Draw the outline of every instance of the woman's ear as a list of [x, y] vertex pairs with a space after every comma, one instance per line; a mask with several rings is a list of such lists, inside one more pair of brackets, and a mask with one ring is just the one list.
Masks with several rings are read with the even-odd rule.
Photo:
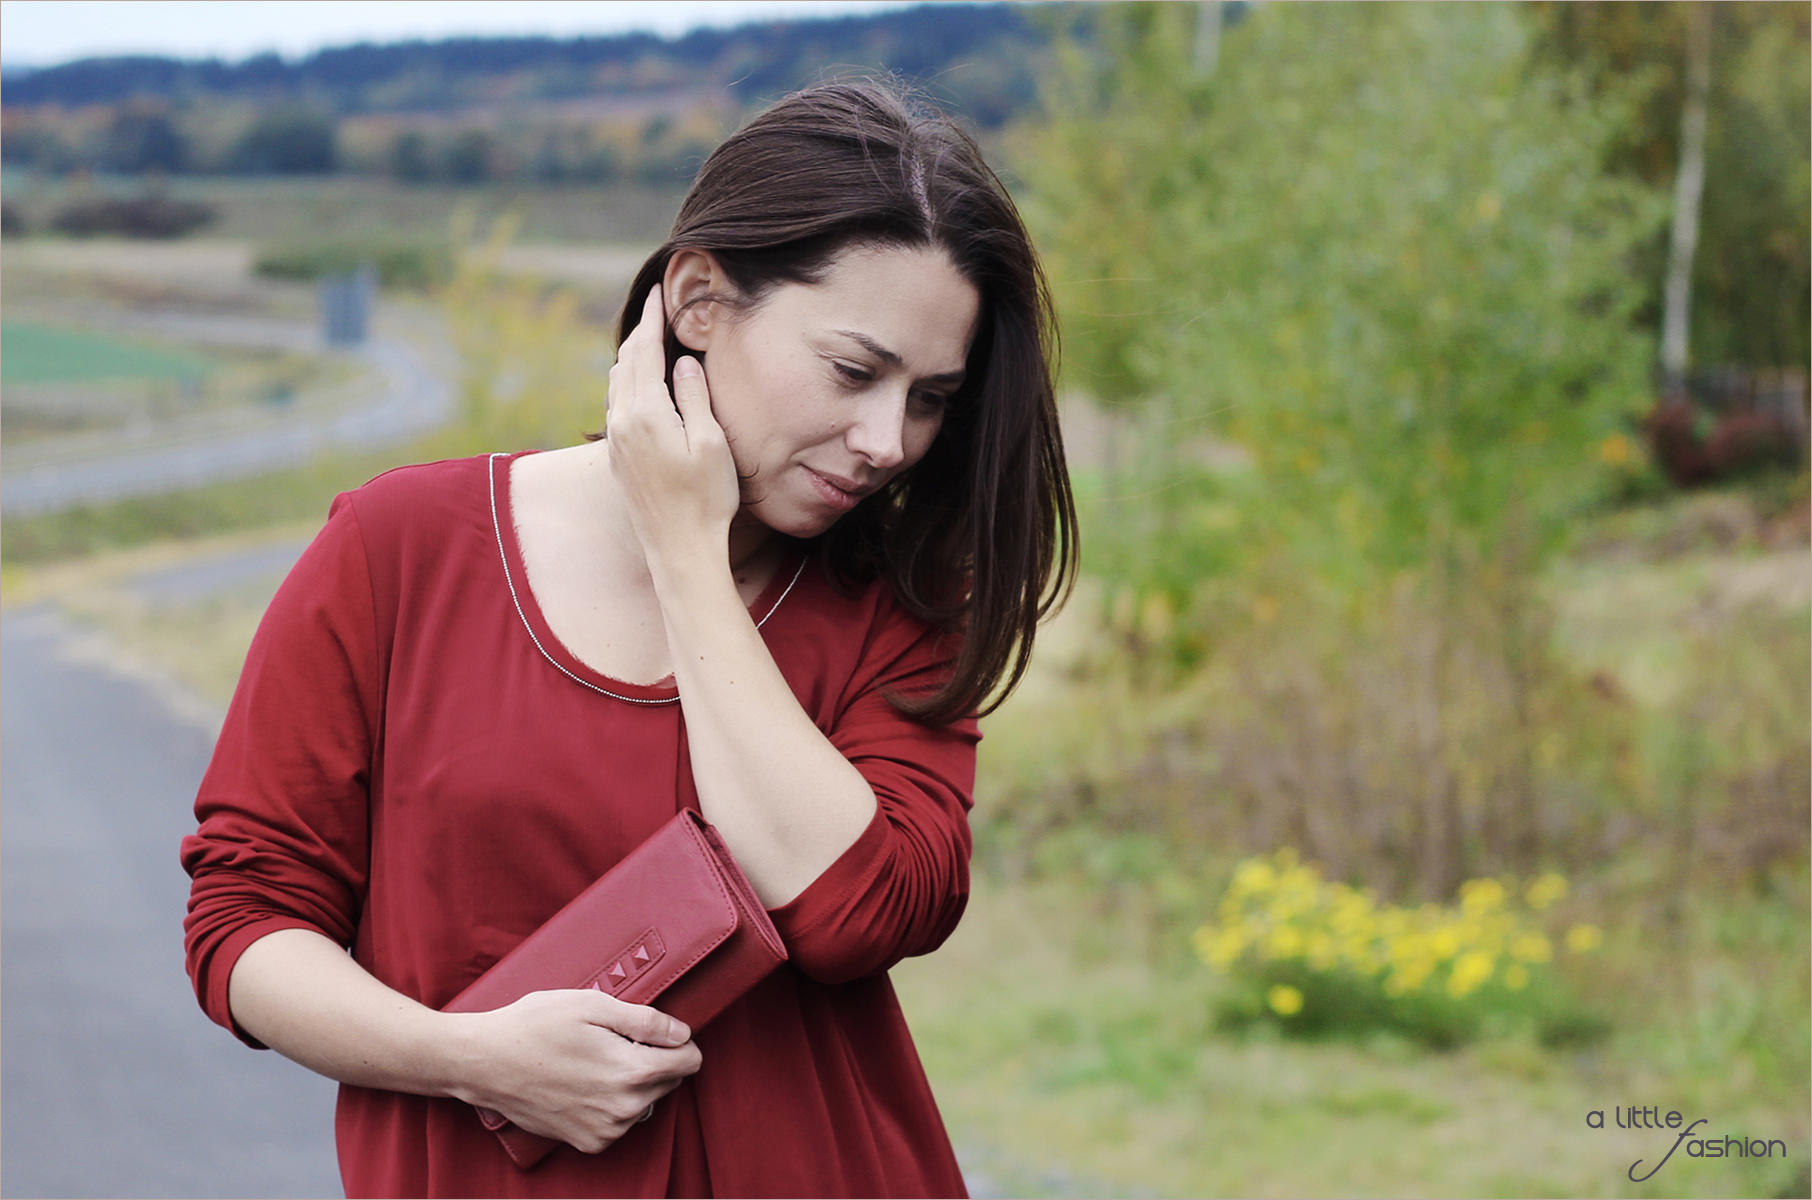
[[722, 305], [704, 297], [725, 294], [730, 287], [717, 261], [709, 252], [695, 249], [683, 249], [676, 252], [669, 261], [663, 276], [663, 301], [677, 340], [688, 349], [701, 353], [708, 352], [712, 338], [722, 319]]

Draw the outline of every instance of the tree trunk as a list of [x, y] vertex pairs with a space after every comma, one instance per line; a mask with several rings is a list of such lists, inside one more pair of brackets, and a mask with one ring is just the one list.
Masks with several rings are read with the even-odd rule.
[[1687, 41], [1687, 90], [1682, 112], [1679, 165], [1677, 171], [1668, 269], [1665, 286], [1661, 366], [1667, 388], [1672, 392], [1682, 386], [1689, 355], [1689, 316], [1692, 278], [1705, 170], [1705, 143], [1709, 86], [1712, 12], [1710, 4], [1698, 0], [1689, 7]]
[[1222, 23], [1222, 0], [1199, 0], [1193, 65], [1195, 75], [1199, 78], [1204, 78], [1213, 74], [1217, 64]]

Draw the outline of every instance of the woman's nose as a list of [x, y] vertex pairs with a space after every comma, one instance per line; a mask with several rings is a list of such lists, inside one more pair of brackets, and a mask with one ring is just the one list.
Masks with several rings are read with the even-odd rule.
[[906, 398], [902, 395], [897, 397], [875, 397], [872, 402], [860, 405], [854, 421], [846, 432], [846, 446], [875, 469], [886, 470], [899, 466], [905, 458], [904, 434]]

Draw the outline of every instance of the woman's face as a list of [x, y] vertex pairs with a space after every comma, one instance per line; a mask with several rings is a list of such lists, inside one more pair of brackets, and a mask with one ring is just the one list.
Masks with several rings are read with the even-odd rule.
[[[818, 284], [779, 284], [750, 311], [699, 306], [681, 315], [675, 331], [683, 345], [702, 352], [713, 411], [726, 434], [742, 479], [743, 512], [771, 529], [799, 538], [821, 534], [865, 497], [920, 461], [939, 432], [947, 399], [961, 384], [979, 310], [979, 295], [941, 250], [857, 246], [838, 255]], [[687, 271], [715, 270], [707, 255], [697, 255], [687, 267], [678, 256], [668, 274], [670, 306]], [[711, 291], [725, 287], [720, 275]]]

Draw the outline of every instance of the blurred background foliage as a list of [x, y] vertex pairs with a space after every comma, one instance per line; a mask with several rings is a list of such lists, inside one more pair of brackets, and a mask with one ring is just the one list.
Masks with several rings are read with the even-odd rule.
[[[1637, 1193], [1579, 1113], [1655, 1097], [1788, 1136], [1793, 1160], [1685, 1168], [1640, 1194], [1805, 1194], [1809, 1030], [1807, 852], [1812, 769], [1807, 483], [1809, 20], [1803, 3], [1725, 3], [1711, 17], [1709, 110], [1685, 397], [1671, 410], [1657, 359], [1686, 98], [1687, 4], [932, 5], [867, 17], [648, 38], [476, 40], [329, 50], [295, 62], [90, 61], [7, 79], [4, 139], [8, 251], [84, 236], [219, 238], [247, 245], [256, 285], [229, 303], [297, 304], [298, 284], [368, 263], [382, 276], [388, 314], [432, 322], [458, 386], [457, 419], [418, 444], [178, 493], [6, 522], [0, 553], [12, 571], [114, 547], [320, 517], [330, 496], [394, 462], [570, 442], [600, 425], [619, 293], [709, 147], [763, 100], [850, 64], [916, 78], [975, 129], [1014, 192], [1044, 254], [1062, 322], [1066, 432], [1083, 519], [1085, 580], [1019, 693], [987, 723], [978, 781], [976, 902], [950, 947], [895, 974], [960, 1149], [1015, 1191]], [[1380, 975], [1318, 965], [1307, 943], [1359, 910], [1423, 948], [1452, 933], [1421, 1001], [1390, 997]], [[109, 288], [108, 304], [198, 303], [192, 294]], [[1493, 1113], [1511, 1113], [1531, 1148], [1512, 1159]], [[1399, 1163], [1382, 1146], [1467, 1147]], [[1020, 1168], [1057, 1158], [1096, 1182]], [[1290, 909], [1285, 877], [1328, 904]]]
[[[1807, 47], [1812, 38], [1812, 10], [1793, 4], [1731, 3], [1711, 9], [1710, 90], [1704, 217], [1693, 281], [1698, 318], [1692, 328], [1692, 356], [1701, 363], [1799, 364], [1807, 361], [1812, 314], [1807, 311], [1809, 246], [1806, 214], [1812, 205], [1805, 147], [1812, 138], [1812, 118], [1797, 100], [1807, 74]], [[1538, 56], [1579, 70], [1595, 93], [1635, 86], [1640, 106], [1609, 143], [1604, 164], [1612, 172], [1666, 187], [1679, 166], [1681, 110], [1685, 99], [1685, 47], [1690, 4], [1543, 3], [1533, 4]], [[1656, 236], [1637, 260], [1645, 284], [1644, 319], [1659, 321], [1665, 244]]]
[[[1194, 61], [1190, 7], [1152, 6], [1096, 13], [1090, 45], [1071, 44], [1056, 114], [1024, 146], [1030, 216], [1050, 257], [1065, 321], [1066, 383], [1125, 411], [1145, 430], [1134, 463], [1107, 462], [1092, 501], [1091, 569], [1128, 597], [1129, 632], [1150, 655], [1278, 703], [1269, 718], [1208, 705], [1231, 720], [1197, 727], [1257, 820], [1260, 842], [1288, 837], [1344, 875], [1444, 900], [1468, 872], [1534, 867], [1545, 839], [1579, 846], [1576, 809], [1563, 830], [1546, 821], [1535, 744], [1576, 728], [1579, 699], [1547, 652], [1534, 580], [1576, 516], [1614, 482], [1597, 451], [1641, 411], [1652, 346], [1631, 321], [1639, 295], [1625, 262], [1664, 216], [1654, 192], [1594, 170], [1617, 126], [1621, 97], [1588, 105], [1560, 79], [1531, 73], [1527, 29], [1514, 9], [1394, 6], [1267, 12], [1239, 32], [1212, 75]], [[1254, 754], [1316, 765], [1313, 781], [1261, 768]], [[1294, 719], [1307, 687], [1324, 728]]]

